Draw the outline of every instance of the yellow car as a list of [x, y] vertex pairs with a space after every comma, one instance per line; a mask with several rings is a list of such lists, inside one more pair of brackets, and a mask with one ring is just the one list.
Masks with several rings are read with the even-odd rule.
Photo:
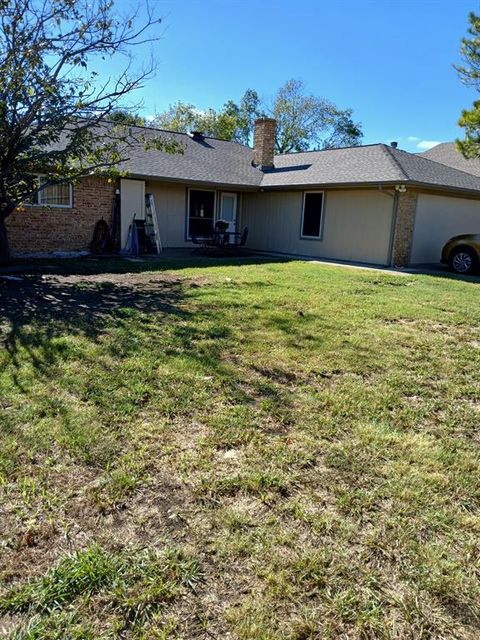
[[456, 236], [450, 239], [443, 248], [441, 258], [441, 262], [449, 265], [454, 272], [461, 274], [469, 274], [473, 272], [477, 269], [480, 262], [480, 234], [465, 234]]

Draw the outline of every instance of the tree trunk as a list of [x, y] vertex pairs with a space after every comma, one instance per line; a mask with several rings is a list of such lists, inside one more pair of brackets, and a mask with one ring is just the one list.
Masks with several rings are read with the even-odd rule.
[[11, 258], [6, 226], [5, 221], [6, 218], [0, 216], [0, 265], [9, 263]]

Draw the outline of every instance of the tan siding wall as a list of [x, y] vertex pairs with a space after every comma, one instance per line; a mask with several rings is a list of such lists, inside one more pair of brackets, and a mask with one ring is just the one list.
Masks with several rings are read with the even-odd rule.
[[133, 219], [140, 220], [145, 219], [145, 182], [141, 180], [120, 179], [120, 184], [121, 200], [120, 198], [121, 214], [121, 236], [120, 245], [122, 249], [126, 248], [129, 237], [129, 232]]
[[299, 191], [244, 194], [242, 223], [250, 228], [247, 246], [253, 249], [287, 253], [291, 254], [384, 264], [388, 262], [391, 233], [393, 200], [389, 195], [381, 193], [377, 190], [341, 190], [325, 192], [323, 240], [306, 240], [300, 238], [303, 193]]
[[439, 262], [442, 248], [446, 241], [453, 236], [468, 233], [480, 233], [480, 200], [469, 199], [425, 194], [420, 194], [418, 198], [411, 256], [411, 263]]
[[177, 247], [192, 246], [192, 242], [185, 242], [186, 207], [187, 189], [185, 185], [148, 181], [146, 185], [146, 193], [152, 193], [154, 197], [162, 244], [165, 247]]
[[[186, 217], [188, 188], [194, 188], [204, 189], [204, 187], [192, 185], [191, 187], [174, 183], [164, 183], [157, 181], [147, 181], [146, 186], [146, 193], [152, 193], [154, 197], [162, 244], [165, 247], [192, 247], [192, 241], [186, 241]], [[222, 192], [237, 193], [237, 229], [242, 230], [241, 211], [243, 194], [227, 188]], [[216, 217], [219, 216], [222, 190], [208, 189], [216, 192]]]

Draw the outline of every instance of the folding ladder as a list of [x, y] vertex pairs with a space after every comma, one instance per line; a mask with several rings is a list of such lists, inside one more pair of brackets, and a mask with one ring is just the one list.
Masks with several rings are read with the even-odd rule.
[[149, 193], [145, 195], [145, 232], [152, 246], [156, 248], [157, 255], [162, 252], [162, 246], [159, 227], [155, 207], [155, 203], [153, 194]]

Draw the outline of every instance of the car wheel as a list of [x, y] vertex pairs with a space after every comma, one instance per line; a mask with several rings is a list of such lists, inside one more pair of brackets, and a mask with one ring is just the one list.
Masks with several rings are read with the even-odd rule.
[[453, 271], [460, 274], [468, 274], [472, 272], [476, 266], [477, 261], [477, 257], [474, 251], [468, 247], [458, 247], [451, 252], [450, 259], [450, 265]]

